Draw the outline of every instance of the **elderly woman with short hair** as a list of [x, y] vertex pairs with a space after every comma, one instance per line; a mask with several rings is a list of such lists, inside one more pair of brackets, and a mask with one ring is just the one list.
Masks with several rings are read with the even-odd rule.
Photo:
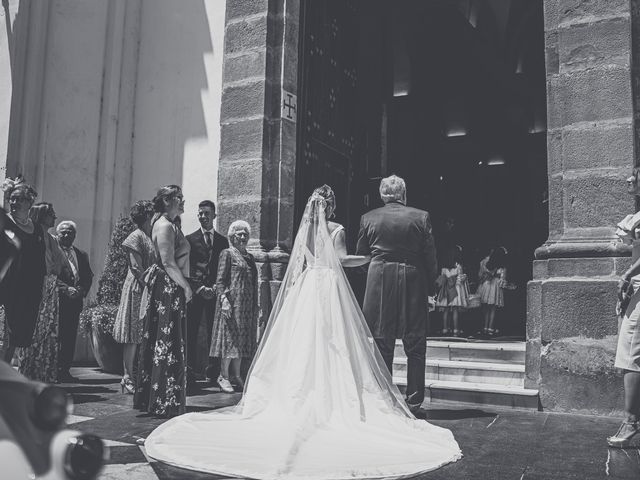
[[241, 358], [251, 358], [255, 352], [257, 340], [258, 298], [258, 281], [256, 264], [254, 258], [246, 249], [251, 231], [249, 223], [238, 219], [229, 226], [228, 235], [231, 246], [221, 252], [219, 263], [216, 287], [218, 302], [212, 332], [210, 357], [221, 357], [221, 373], [218, 379], [218, 384], [223, 391], [230, 393], [234, 391], [230, 381], [230, 375], [241, 389], [245, 385], [240, 373]]

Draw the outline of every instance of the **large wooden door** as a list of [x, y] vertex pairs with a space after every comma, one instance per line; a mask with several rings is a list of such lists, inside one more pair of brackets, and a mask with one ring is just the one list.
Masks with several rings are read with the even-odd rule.
[[359, 39], [358, 0], [304, 0], [302, 4], [299, 72], [298, 125], [298, 153], [296, 177], [296, 219], [300, 219], [308, 197], [315, 188], [325, 183], [332, 187], [337, 197], [336, 221], [344, 225], [351, 246], [357, 233], [359, 217], [362, 212], [361, 197], [359, 190], [360, 166], [357, 160], [361, 149], [358, 100], [358, 43]]

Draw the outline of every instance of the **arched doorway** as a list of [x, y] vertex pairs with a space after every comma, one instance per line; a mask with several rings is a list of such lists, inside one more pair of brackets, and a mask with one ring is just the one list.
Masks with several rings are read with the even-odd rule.
[[[431, 212], [437, 240], [447, 218], [455, 218], [454, 238], [465, 250], [465, 267], [473, 284], [481, 258], [494, 246], [503, 245], [510, 251], [509, 276], [517, 288], [506, 293], [506, 304], [499, 321], [504, 334], [524, 338], [526, 315], [526, 283], [532, 278], [533, 251], [547, 239], [546, 103], [542, 1], [507, 0], [479, 1], [404, 0], [344, 1], [325, 0], [303, 2], [301, 37], [297, 181], [297, 205], [300, 209], [312, 188], [327, 181], [338, 192], [338, 218], [347, 228], [350, 247], [354, 246], [360, 214], [379, 205], [377, 188], [380, 178], [394, 172], [407, 180], [408, 204]], [[466, 315], [466, 334], [475, 334], [478, 320], [475, 310]], [[356, 291], [362, 289], [362, 277], [355, 272], [351, 275]]]

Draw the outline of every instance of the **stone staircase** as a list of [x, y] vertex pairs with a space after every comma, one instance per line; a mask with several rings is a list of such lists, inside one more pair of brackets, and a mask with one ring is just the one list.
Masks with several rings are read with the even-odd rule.
[[[538, 390], [524, 389], [525, 363], [525, 342], [474, 341], [448, 340], [444, 339], [434, 340], [428, 339], [427, 344], [427, 351], [425, 381], [426, 398], [430, 401], [450, 401], [471, 404], [482, 404], [539, 410]], [[401, 340], [396, 340], [394, 363], [394, 381], [402, 390], [406, 385], [406, 376], [407, 362]]]

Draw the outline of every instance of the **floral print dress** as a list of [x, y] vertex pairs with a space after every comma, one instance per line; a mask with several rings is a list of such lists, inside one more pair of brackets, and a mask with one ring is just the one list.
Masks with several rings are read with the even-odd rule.
[[[130, 264], [129, 266], [127, 276], [123, 285], [120, 302], [112, 334], [115, 341], [119, 343], [137, 344], [141, 343], [143, 327], [140, 315], [140, 304], [142, 291]], [[156, 262], [156, 252], [152, 241], [144, 231], [136, 229], [121, 243], [125, 250], [139, 254], [142, 262], [141, 268], [145, 271]]]
[[[145, 274], [146, 285], [141, 302], [140, 312], [144, 319], [144, 328], [139, 352], [138, 371], [136, 378], [136, 389], [134, 395], [134, 408], [160, 416], [168, 417], [183, 414], [186, 408], [186, 383], [185, 338], [186, 306], [184, 290], [172, 280], [158, 261]], [[175, 251], [176, 257], [185, 251], [188, 256], [189, 245], [181, 231], [176, 227]]]
[[59, 308], [58, 277], [61, 273], [66, 261], [63, 253], [60, 249], [56, 240], [49, 234], [45, 232], [44, 240], [45, 246], [46, 275], [44, 281], [41, 302], [31, 345], [18, 349], [19, 365], [19, 372], [31, 379], [47, 383], [53, 383], [57, 381], [59, 349]]
[[[257, 269], [254, 258], [250, 253], [243, 254], [233, 246], [222, 251], [219, 263], [216, 287], [218, 294], [218, 302], [212, 332], [210, 356], [225, 358], [249, 358], [254, 355], [257, 345], [258, 293]], [[222, 300], [226, 295], [232, 307], [230, 313], [223, 312], [221, 305]]]

